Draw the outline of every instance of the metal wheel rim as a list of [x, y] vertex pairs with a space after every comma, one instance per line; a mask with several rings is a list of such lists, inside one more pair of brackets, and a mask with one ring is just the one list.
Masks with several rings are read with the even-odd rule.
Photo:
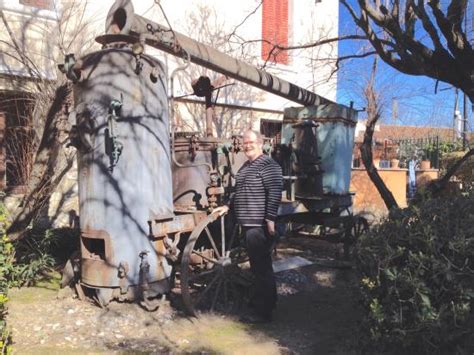
[[[181, 261], [181, 275], [180, 279], [181, 287], [181, 293], [184, 306], [187, 313], [192, 316], [196, 316], [196, 305], [200, 304], [196, 301], [201, 301], [204, 299], [200, 299], [194, 301], [190, 291], [192, 273], [189, 268], [191, 259], [193, 252], [197, 255], [194, 248], [200, 236], [207, 234], [205, 229], [219, 218], [216, 214], [212, 214], [203, 220], [195, 227], [188, 240], [184, 249]], [[205, 275], [212, 275], [211, 281], [205, 286], [202, 292], [202, 298], [208, 292], [212, 291], [214, 284], [219, 289], [215, 291], [210, 310], [212, 312], [217, 301], [221, 287], [224, 298], [228, 296], [223, 294], [229, 291], [226, 287], [226, 283], [231, 283], [225, 280], [226, 274], [220, 272], [223, 271], [217, 267], [220, 267], [216, 265]], [[225, 249], [232, 263], [232, 267], [239, 267], [236, 261], [231, 259], [230, 252], [224, 242]], [[213, 249], [221, 252], [218, 247], [214, 245]], [[235, 232], [234, 235], [229, 244], [233, 242], [235, 236]], [[224, 303], [226, 303], [226, 299], [224, 299]]]

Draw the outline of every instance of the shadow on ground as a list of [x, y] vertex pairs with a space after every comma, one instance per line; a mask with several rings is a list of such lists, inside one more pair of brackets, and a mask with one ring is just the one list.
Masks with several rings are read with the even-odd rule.
[[69, 295], [57, 299], [57, 291], [52, 291], [44, 285], [39, 288], [27, 288], [11, 291], [10, 295], [8, 323], [12, 331], [14, 342], [14, 352], [24, 354], [162, 354], [174, 353], [269, 354], [355, 354], [357, 324], [360, 313], [357, 304], [354, 272], [350, 269], [343, 269], [321, 266], [320, 260], [331, 260], [337, 251], [332, 247], [313, 241], [303, 241], [295, 239], [281, 244], [278, 250], [278, 257], [301, 256], [317, 263], [302, 268], [284, 271], [276, 274], [279, 294], [279, 303], [272, 323], [258, 326], [251, 326], [240, 323], [236, 316], [227, 316], [215, 314], [206, 314], [196, 318], [186, 318], [166, 301], [156, 312], [146, 312], [136, 304], [111, 303], [107, 309], [102, 309], [89, 302], [82, 302]]

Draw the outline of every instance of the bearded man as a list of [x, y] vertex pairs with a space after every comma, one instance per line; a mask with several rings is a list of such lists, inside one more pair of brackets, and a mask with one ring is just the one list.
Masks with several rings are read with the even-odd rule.
[[[263, 153], [263, 136], [257, 131], [249, 130], [243, 134], [243, 149], [248, 160], [243, 164], [236, 175], [236, 182], [235, 193], [232, 198], [230, 205], [240, 226], [249, 257], [251, 271], [254, 276], [254, 291], [250, 300], [251, 312], [241, 317], [242, 321], [249, 323], [262, 323], [271, 321], [277, 298], [276, 285], [273, 271], [271, 254], [275, 243], [275, 222], [279, 205], [281, 201], [282, 187], [282, 169], [272, 158]], [[216, 209], [218, 213], [227, 213], [229, 206], [222, 206]]]

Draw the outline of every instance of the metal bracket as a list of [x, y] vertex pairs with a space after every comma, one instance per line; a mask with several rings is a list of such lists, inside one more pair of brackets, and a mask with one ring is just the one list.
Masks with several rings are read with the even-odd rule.
[[109, 114], [107, 120], [107, 126], [105, 133], [105, 145], [106, 155], [108, 155], [110, 160], [109, 171], [113, 172], [114, 167], [116, 166], [118, 162], [123, 149], [123, 145], [117, 138], [115, 131], [115, 123], [118, 119], [123, 105], [121, 101], [115, 99], [110, 102], [109, 108]]
[[121, 261], [118, 268], [118, 273], [120, 290], [121, 294], [126, 294], [128, 291], [128, 286], [129, 286], [128, 282], [127, 277], [126, 277], [129, 271], [129, 266], [127, 262], [125, 261]]
[[59, 64], [58, 67], [59, 70], [66, 75], [66, 77], [72, 81], [74, 83], [78, 82], [80, 80], [81, 76], [81, 61], [76, 61], [75, 56], [74, 54], [67, 54], [65, 57], [64, 62], [63, 64]]

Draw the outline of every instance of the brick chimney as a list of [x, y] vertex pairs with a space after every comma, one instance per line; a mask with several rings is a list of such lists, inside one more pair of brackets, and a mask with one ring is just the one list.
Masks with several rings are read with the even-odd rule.
[[289, 30], [289, 0], [263, 0], [262, 17], [262, 38], [265, 42], [262, 42], [262, 59], [271, 62], [287, 65], [289, 60], [287, 51], [282, 51], [277, 49], [273, 49], [275, 44], [283, 46], [288, 46]]

